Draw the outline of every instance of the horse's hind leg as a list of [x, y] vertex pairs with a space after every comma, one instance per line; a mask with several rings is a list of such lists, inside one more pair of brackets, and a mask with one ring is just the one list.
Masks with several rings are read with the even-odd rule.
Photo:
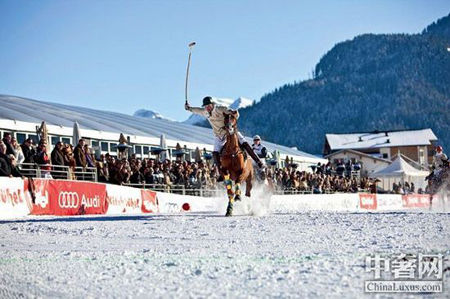
[[245, 195], [248, 197], [252, 196], [251, 195], [252, 183], [252, 179], [250, 176], [248, 179], [247, 177], [246, 184], [246, 191]]
[[235, 183], [235, 195], [234, 200], [236, 201], [240, 201], [241, 199], [241, 194], [240, 183]]

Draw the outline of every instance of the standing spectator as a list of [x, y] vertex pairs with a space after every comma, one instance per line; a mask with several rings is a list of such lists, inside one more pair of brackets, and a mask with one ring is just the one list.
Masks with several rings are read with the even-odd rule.
[[85, 141], [84, 139], [80, 139], [74, 151], [74, 155], [76, 163], [77, 166], [85, 168], [87, 165], [86, 157], [85, 154], [84, 149]]
[[38, 147], [37, 153], [35, 158], [35, 162], [40, 165], [41, 170], [44, 178], [52, 178], [51, 173], [50, 175], [51, 165], [51, 161], [47, 154], [46, 150], [46, 146], [44, 143], [40, 143]]
[[23, 163], [25, 159], [24, 154], [23, 154], [21, 146], [18, 144], [16, 139], [14, 138], [11, 139], [11, 144], [13, 148], [15, 159], [16, 163], [19, 164]]
[[7, 148], [4, 142], [2, 141], [0, 141], [0, 176], [12, 177], [11, 176], [11, 168], [10, 161], [7, 155], [6, 154]]
[[51, 161], [52, 165], [55, 165], [62, 166], [66, 164], [65, 161], [63, 150], [63, 144], [62, 142], [58, 142], [51, 153]]
[[86, 161], [86, 166], [89, 167], [95, 167], [95, 163], [96, 159], [94, 157], [91, 153], [91, 151], [88, 145], [86, 143], [83, 148], [84, 150]]
[[345, 163], [345, 167], [346, 177], [351, 177], [351, 174], [353, 169], [353, 165], [351, 160], [348, 160], [346, 164]]
[[345, 166], [342, 160], [339, 160], [339, 161], [336, 167], [336, 174], [341, 177], [342, 177], [345, 170]]
[[34, 157], [36, 153], [36, 152], [33, 146], [33, 141], [31, 138], [27, 138], [21, 145], [21, 147], [25, 160], [24, 158], [24, 163], [34, 163]]
[[57, 167], [60, 166], [64, 166], [65, 164], [65, 160], [63, 151], [63, 144], [62, 142], [58, 142], [51, 153], [51, 163], [54, 167], [54, 171], [52, 172], [52, 176], [55, 178], [64, 179], [68, 179], [68, 175], [65, 175], [65, 169], [62, 168], [64, 167]]
[[11, 144], [11, 138], [12, 140], [11, 133], [7, 132], [4, 132], [4, 135], [2, 140], [6, 147], [6, 155], [8, 155], [13, 154], [14, 156], [14, 152], [13, 148]]
[[410, 193], [415, 193], [415, 186], [413, 182], [411, 182], [410, 187]]

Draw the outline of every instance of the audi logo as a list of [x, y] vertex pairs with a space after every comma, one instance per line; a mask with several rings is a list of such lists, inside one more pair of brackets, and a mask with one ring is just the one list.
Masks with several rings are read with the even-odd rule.
[[78, 194], [75, 192], [60, 192], [58, 198], [58, 203], [60, 208], [78, 208], [79, 204], [80, 203]]

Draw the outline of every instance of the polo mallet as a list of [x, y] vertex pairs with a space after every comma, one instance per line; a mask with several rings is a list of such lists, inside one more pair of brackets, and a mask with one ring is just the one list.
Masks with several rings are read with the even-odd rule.
[[196, 44], [196, 42], [192, 42], [188, 44], [189, 50], [189, 52], [187, 68], [186, 74], [185, 89], [185, 104], [188, 104], [188, 88], [189, 72], [190, 68], [191, 54], [192, 49]]

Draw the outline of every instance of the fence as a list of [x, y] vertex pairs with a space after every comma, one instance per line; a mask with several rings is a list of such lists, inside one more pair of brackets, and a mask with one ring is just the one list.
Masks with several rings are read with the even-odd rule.
[[95, 167], [76, 167], [72, 168], [68, 166], [54, 165], [46, 164], [44, 165], [32, 163], [22, 163], [18, 165], [21, 172], [20, 173], [26, 177], [47, 178], [62, 179], [69, 180], [90, 181], [97, 182], [97, 172]]
[[175, 194], [196, 196], [205, 197], [216, 197], [224, 195], [227, 192], [223, 186], [209, 187], [203, 187], [197, 188], [191, 187], [184, 185], [179, 185], [173, 184], [169, 185], [163, 184], [148, 184], [144, 183], [140, 184], [127, 183], [123, 186], [127, 186], [144, 189], [148, 189], [159, 192], [171, 193]]
[[[95, 167], [78, 167], [72, 168], [67, 166], [53, 165], [48, 164], [42, 165], [31, 163], [23, 163], [19, 165], [20, 172], [24, 175], [28, 177], [62, 179], [67, 180], [89, 181], [98, 182], [97, 171]], [[142, 183], [140, 184], [126, 183], [122, 185], [138, 188], [147, 189], [159, 192], [205, 197], [217, 197], [222, 196], [227, 192], [221, 184], [213, 187], [203, 186], [199, 188], [194, 186], [170, 184], [150, 184]], [[282, 188], [276, 187], [272, 192], [275, 195], [288, 195], [309, 194], [313, 194], [314, 191], [311, 187], [305, 190], [301, 190], [296, 188]], [[321, 194], [331, 194], [337, 192], [330, 190], [323, 190]], [[359, 192], [367, 192], [369, 191], [360, 189]]]

